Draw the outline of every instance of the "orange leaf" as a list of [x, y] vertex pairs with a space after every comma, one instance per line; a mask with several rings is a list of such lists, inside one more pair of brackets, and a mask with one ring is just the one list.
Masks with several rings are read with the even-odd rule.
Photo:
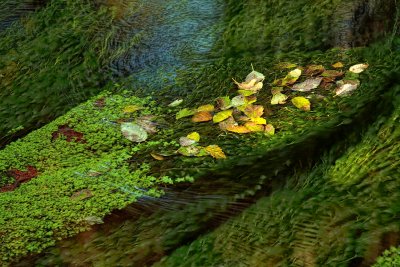
[[195, 122], [204, 122], [211, 121], [213, 117], [211, 113], [207, 111], [201, 111], [196, 113], [195, 113], [193, 117], [192, 116], [192, 121]]

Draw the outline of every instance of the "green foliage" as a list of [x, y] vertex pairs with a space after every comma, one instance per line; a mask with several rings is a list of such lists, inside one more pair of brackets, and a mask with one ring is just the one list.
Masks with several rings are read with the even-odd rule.
[[400, 266], [400, 252], [399, 248], [393, 247], [391, 247], [391, 248], [385, 251], [384, 251], [383, 255], [378, 258], [376, 263], [372, 266], [375, 267], [393, 267]]

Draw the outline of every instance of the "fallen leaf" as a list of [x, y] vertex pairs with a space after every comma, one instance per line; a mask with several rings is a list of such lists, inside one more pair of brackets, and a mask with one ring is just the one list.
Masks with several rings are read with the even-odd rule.
[[161, 161], [165, 160], [165, 157], [157, 153], [150, 153], [151, 156], [155, 159], [159, 161]]
[[238, 93], [246, 97], [253, 95], [257, 93], [256, 91], [246, 90], [238, 90]]
[[232, 109], [230, 110], [226, 110], [219, 112], [218, 113], [214, 115], [213, 120], [214, 123], [218, 123], [225, 120], [226, 119], [232, 116], [233, 111]]
[[235, 125], [236, 123], [236, 122], [233, 117], [229, 117], [229, 118], [219, 123], [219, 126], [221, 130], [226, 131], [228, 126], [231, 125]]
[[260, 132], [264, 131], [264, 126], [259, 124], [257, 124], [253, 122], [246, 122], [244, 126], [252, 132]]
[[223, 96], [225, 97], [220, 97], [216, 99], [217, 104], [217, 108], [221, 110], [226, 110], [232, 107], [231, 105], [231, 101], [229, 97], [227, 96]]
[[293, 105], [302, 110], [306, 111], [310, 111], [311, 105], [310, 101], [304, 97], [296, 97], [292, 99], [292, 101]]
[[249, 117], [250, 118], [257, 118], [262, 116], [264, 112], [264, 107], [260, 105], [248, 105], [245, 109], [244, 111], [245, 115]]
[[124, 137], [133, 142], [142, 142], [147, 140], [148, 136], [148, 135], [145, 129], [144, 129], [140, 126], [134, 123], [128, 122], [126, 122], [121, 124], [121, 131], [124, 136]]
[[233, 99], [232, 97], [231, 104], [234, 108], [235, 107], [241, 106], [246, 104], [246, 101], [245, 96], [241, 95], [237, 96], [236, 95]]
[[252, 122], [259, 125], [265, 125], [266, 123], [266, 119], [262, 118], [251, 118], [251, 122]]
[[72, 194], [73, 195], [69, 198], [76, 200], [84, 200], [89, 198], [93, 196], [90, 190], [88, 189], [83, 189], [81, 190], [76, 192]]
[[336, 97], [337, 96], [345, 96], [350, 94], [355, 90], [357, 89], [360, 84], [360, 81], [358, 80], [348, 80], [344, 81], [338, 81], [337, 83], [338, 87], [335, 90]]
[[271, 90], [271, 92], [273, 96], [271, 100], [271, 104], [274, 105], [281, 104], [285, 104], [288, 97], [285, 94], [281, 93], [283, 89], [282, 87], [273, 87]]
[[180, 145], [184, 147], [188, 146], [192, 146], [194, 144], [198, 142], [194, 140], [187, 137], [180, 137], [179, 141]]
[[290, 72], [289, 73], [284, 79], [283, 77], [281, 84], [282, 86], [291, 85], [295, 83], [301, 75], [302, 74], [302, 70], [298, 68]]
[[337, 68], [343, 68], [344, 66], [342, 62], [337, 62], [333, 64], [332, 67]]
[[320, 84], [323, 78], [310, 78], [312, 79], [308, 79], [302, 83], [296, 84], [292, 87], [292, 90], [297, 91], [304, 92], [309, 91], [313, 89], [316, 89]]
[[226, 156], [222, 149], [217, 145], [210, 145], [206, 147], [205, 148], [205, 149], [213, 158], [218, 159], [225, 159], [226, 157]]
[[272, 136], [275, 134], [275, 129], [273, 125], [269, 124], [265, 126], [265, 130], [264, 130], [267, 135]]
[[245, 96], [245, 100], [247, 105], [251, 104], [257, 101], [257, 97], [253, 95], [254, 96]]
[[141, 109], [142, 109], [142, 107], [135, 105], [127, 105], [129, 106], [125, 106], [123, 110], [124, 113], [132, 113]]
[[334, 79], [341, 77], [345, 74], [344, 73], [336, 70], [328, 70], [324, 71], [321, 75], [321, 76]]
[[171, 107], [176, 107], [182, 104], [183, 103], [183, 99], [178, 99], [174, 101], [167, 106]]
[[315, 76], [320, 74], [324, 72], [325, 70], [324, 66], [320, 65], [311, 65], [307, 66], [307, 67], [305, 71], [305, 75], [310, 76]]
[[145, 129], [146, 132], [150, 134], [154, 134], [157, 133], [157, 123], [156, 123], [150, 120], [154, 118], [154, 116], [149, 115], [151, 116], [143, 116], [136, 119], [135, 122], [144, 129]]
[[258, 82], [262, 82], [265, 78], [265, 76], [261, 73], [253, 70], [252, 72], [247, 75], [245, 81], [247, 82], [255, 79], [257, 83]]
[[250, 133], [252, 131], [245, 126], [239, 125], [227, 125], [226, 128], [226, 130], [232, 132], [242, 134], [246, 133]]
[[255, 92], [256, 92], [262, 89], [263, 85], [263, 83], [261, 82], [257, 82], [257, 79], [252, 79], [252, 80], [240, 83], [233, 79], [233, 80], [237, 86], [238, 86], [239, 90], [249, 90]]
[[210, 112], [206, 111], [201, 111], [196, 113], [195, 113], [193, 117], [192, 118], [192, 122], [204, 122], [211, 121], [213, 118], [212, 114]]
[[104, 173], [97, 171], [92, 170], [88, 171], [87, 175], [91, 177], [96, 177], [101, 175]]
[[180, 154], [186, 156], [195, 156], [199, 154], [201, 147], [192, 146], [188, 146], [186, 147], [181, 147], [176, 151]]
[[197, 108], [197, 112], [205, 111], [206, 112], [213, 112], [215, 108], [214, 105], [210, 104], [206, 104], [208, 105], [203, 105]]
[[193, 140], [197, 142], [201, 141], [200, 140], [200, 134], [196, 132], [193, 132], [189, 134], [188, 133], [187, 138], [188, 138]]
[[370, 66], [367, 64], [357, 64], [352, 66], [348, 69], [350, 70], [348, 71], [358, 74], [362, 72], [368, 68]]
[[178, 120], [182, 118], [191, 116], [195, 114], [195, 111], [187, 108], [185, 108], [181, 110], [176, 114], [176, 119]]

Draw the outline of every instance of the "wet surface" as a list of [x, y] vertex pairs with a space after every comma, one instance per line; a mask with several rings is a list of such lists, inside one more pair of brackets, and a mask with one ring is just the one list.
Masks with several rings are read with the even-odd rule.
[[[131, 75], [138, 86], [143, 86], [151, 90], [156, 90], [161, 88], [167, 84], [172, 82], [178, 70], [183, 69], [193, 63], [207, 60], [218, 36], [221, 32], [221, 21], [223, 13], [223, 1], [217, 0], [207, 0], [201, 1], [189, 0], [185, 1], [173, 0], [160, 1], [158, 0], [152, 0], [148, 1], [142, 1], [139, 15], [147, 18], [139, 25], [135, 26], [134, 32], [139, 33], [143, 33], [140, 42], [133, 48], [132, 53], [128, 54], [117, 62], [112, 67], [118, 74]], [[154, 15], [146, 17], [149, 13]]]

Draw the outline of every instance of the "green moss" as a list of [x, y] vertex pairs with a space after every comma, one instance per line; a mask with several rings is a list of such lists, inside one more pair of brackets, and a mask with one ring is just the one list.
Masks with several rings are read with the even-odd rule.
[[385, 251], [384, 251], [383, 255], [378, 258], [376, 263], [372, 266], [375, 267], [392, 267], [399, 266], [400, 264], [400, 254], [399, 249], [400, 248], [392, 247], [391, 248]]

